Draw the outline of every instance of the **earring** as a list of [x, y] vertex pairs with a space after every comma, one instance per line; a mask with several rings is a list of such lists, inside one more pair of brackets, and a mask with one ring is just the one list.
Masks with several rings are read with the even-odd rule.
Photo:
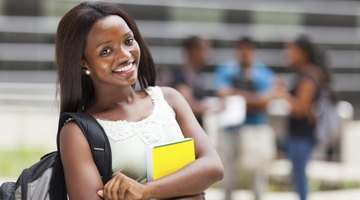
[[85, 74], [88, 75], [92, 74], [91, 73], [89, 70], [85, 70]]

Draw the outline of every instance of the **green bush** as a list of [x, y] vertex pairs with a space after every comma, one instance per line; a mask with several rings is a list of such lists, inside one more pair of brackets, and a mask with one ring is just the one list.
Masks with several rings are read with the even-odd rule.
[[40, 150], [28, 149], [17, 149], [15, 150], [0, 150], [0, 177], [15, 177], [19, 176], [23, 169], [24, 169], [30, 166], [36, 162], [40, 160], [41, 156], [45, 155], [45, 151]]

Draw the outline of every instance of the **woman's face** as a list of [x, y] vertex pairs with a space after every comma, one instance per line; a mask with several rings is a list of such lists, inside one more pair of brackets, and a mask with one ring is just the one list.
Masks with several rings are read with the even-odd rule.
[[299, 47], [294, 44], [288, 44], [286, 50], [287, 57], [288, 63], [290, 66], [297, 67], [306, 61], [306, 58], [304, 53]]
[[98, 20], [93, 26], [88, 34], [84, 51], [84, 59], [82, 63], [82, 69], [91, 71], [90, 77], [96, 87], [108, 85], [127, 86], [132, 85], [136, 82], [138, 69], [140, 58], [140, 49], [138, 43], [134, 38], [134, 34], [123, 19], [116, 15], [110, 15]]

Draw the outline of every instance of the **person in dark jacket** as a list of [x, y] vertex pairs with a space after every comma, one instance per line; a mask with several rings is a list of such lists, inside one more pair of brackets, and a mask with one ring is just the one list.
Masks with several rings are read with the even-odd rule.
[[198, 121], [202, 125], [203, 123], [202, 116], [208, 107], [204, 100], [207, 95], [207, 92], [203, 84], [200, 73], [202, 69], [206, 67], [210, 49], [209, 41], [199, 36], [190, 36], [183, 41], [184, 59], [183, 63], [180, 68], [174, 68], [172, 71], [172, 76], [173, 80], [170, 86], [175, 88], [177, 90], [182, 94], [189, 104], [195, 115]]

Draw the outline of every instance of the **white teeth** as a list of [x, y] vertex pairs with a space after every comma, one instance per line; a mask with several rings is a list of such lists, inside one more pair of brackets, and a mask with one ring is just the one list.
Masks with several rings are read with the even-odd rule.
[[114, 70], [114, 72], [120, 72], [129, 71], [131, 68], [132, 70], [133, 64], [131, 64], [129, 65], [125, 67], [124, 67]]

